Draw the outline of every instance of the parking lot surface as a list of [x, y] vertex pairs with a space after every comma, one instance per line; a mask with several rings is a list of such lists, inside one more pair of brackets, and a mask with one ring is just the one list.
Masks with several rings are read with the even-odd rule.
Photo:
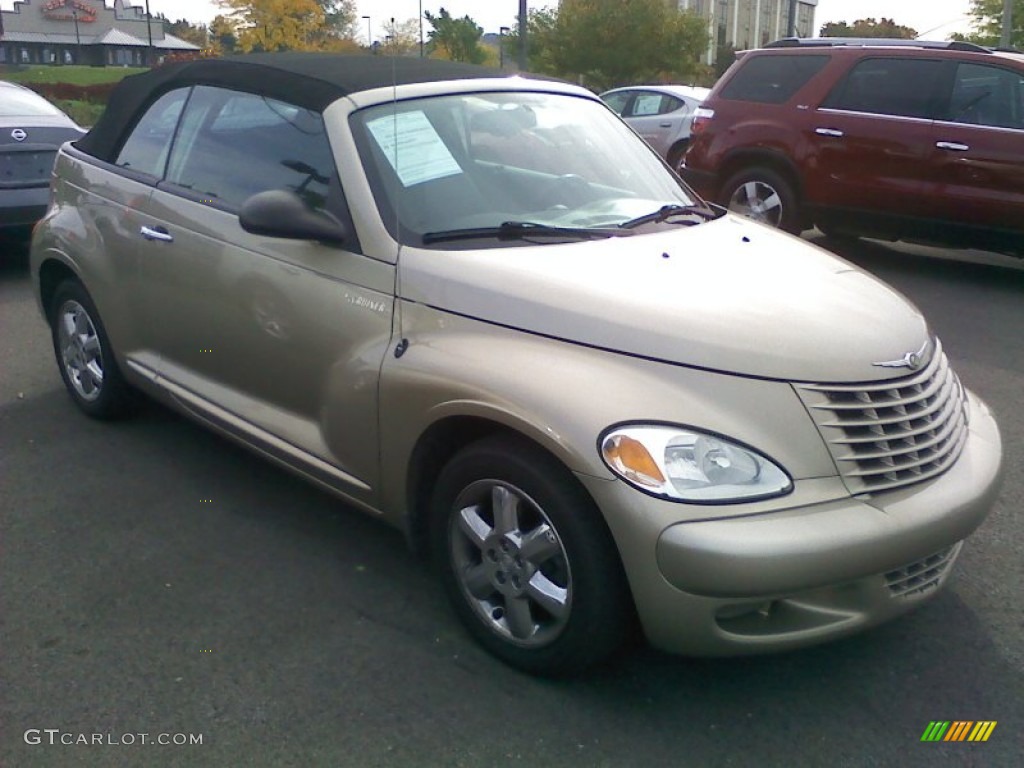
[[[967, 543], [949, 588], [927, 607], [888, 625], [842, 642], [784, 655], [749, 659], [697, 660], [667, 656], [641, 646], [580, 679], [554, 682], [526, 677], [499, 664], [461, 632], [429, 570], [409, 554], [400, 535], [171, 412], [150, 404], [133, 420], [106, 426], [80, 416], [63, 391], [44, 326], [33, 304], [24, 256], [7, 252], [0, 270], [0, 668], [0, 766], [807, 766], [1020, 765], [1024, 738], [1024, 417], [1024, 263], [987, 254], [859, 242], [838, 244], [816, 240], [892, 283], [923, 309], [962, 379], [994, 408], [1004, 436], [1006, 484], [991, 517]], [[922, 733], [933, 720], [997, 721], [986, 743], [921, 743]], [[173, 744], [198, 735], [202, 744]]]

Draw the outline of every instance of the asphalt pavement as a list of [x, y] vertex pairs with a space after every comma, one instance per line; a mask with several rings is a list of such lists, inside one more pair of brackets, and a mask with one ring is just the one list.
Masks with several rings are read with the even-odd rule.
[[[948, 589], [922, 610], [843, 642], [781, 655], [749, 659], [695, 660], [664, 655], [641, 645], [583, 678], [564, 681], [537, 680], [508, 669], [475, 646], [459, 627], [428, 569], [409, 554], [400, 535], [156, 404], [145, 406], [135, 419], [108, 426], [82, 417], [63, 392], [45, 328], [34, 306], [23, 256], [4, 250], [0, 270], [0, 765], [15, 768], [38, 766], [535, 766], [1021, 766], [1024, 751], [1024, 262], [985, 254], [859, 242], [838, 244], [819, 240], [898, 287], [925, 311], [961, 378], [996, 410], [1005, 442], [1006, 484], [991, 516], [965, 547]], [[921, 743], [922, 732], [933, 720], [997, 721], [986, 743]]]

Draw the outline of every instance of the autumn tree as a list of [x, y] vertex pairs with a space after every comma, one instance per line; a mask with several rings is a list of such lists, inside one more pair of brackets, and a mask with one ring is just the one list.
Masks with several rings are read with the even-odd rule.
[[405, 56], [418, 53], [419, 43], [419, 21], [415, 18], [411, 18], [401, 22], [391, 20], [384, 25], [384, 42], [380, 50], [387, 55]]
[[219, 0], [220, 6], [231, 11], [230, 16], [237, 22], [237, 46], [242, 52], [261, 51], [316, 50], [321, 48], [320, 37], [325, 25], [325, 11], [317, 0]]
[[581, 77], [588, 86], [599, 89], [646, 81], [670, 79], [688, 80], [700, 71], [699, 56], [707, 49], [708, 39], [705, 20], [662, 0], [562, 0], [552, 32], [553, 47], [550, 51], [551, 64], [557, 74], [575, 79]]
[[171, 22], [165, 18], [162, 21], [165, 32], [195, 45], [201, 48], [207, 48], [210, 42], [207, 28], [201, 24], [193, 24], [185, 19], [180, 19], [174, 22]]
[[912, 28], [896, 24], [892, 19], [884, 18], [877, 20], [873, 18], [868, 18], [855, 21], [851, 25], [844, 21], [827, 23], [822, 26], [820, 32], [821, 37], [885, 38], [890, 39], [914, 39], [918, 38], [918, 32]]
[[[970, 14], [972, 18], [973, 34], [957, 37], [984, 45], [995, 46], [1000, 45], [1002, 30], [1003, 0], [971, 0]], [[1024, 48], [1024, 0], [1014, 0], [1012, 8], [1012, 28], [1010, 38], [1010, 45], [1019, 49]]]
[[324, 13], [325, 26], [328, 33], [334, 37], [354, 40], [356, 36], [356, 22], [358, 18], [358, 13], [355, 0], [317, 0]]
[[428, 11], [424, 13], [424, 17], [433, 28], [429, 33], [429, 47], [431, 56], [457, 61], [481, 64], [488, 58], [480, 43], [483, 30], [468, 15], [457, 20], [442, 6], [436, 16]]
[[234, 52], [237, 46], [237, 25], [232, 19], [224, 15], [218, 15], [210, 22], [209, 29], [210, 47], [222, 54], [230, 54]]

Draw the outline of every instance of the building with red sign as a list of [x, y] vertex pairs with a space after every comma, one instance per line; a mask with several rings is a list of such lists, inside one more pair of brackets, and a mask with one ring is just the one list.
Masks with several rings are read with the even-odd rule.
[[73, 64], [139, 66], [154, 63], [170, 53], [199, 52], [199, 47], [164, 32], [161, 19], [148, 19], [144, 8], [131, 5], [129, 0], [114, 0], [110, 7], [102, 0], [17, 0], [12, 11], [0, 11], [0, 64]]

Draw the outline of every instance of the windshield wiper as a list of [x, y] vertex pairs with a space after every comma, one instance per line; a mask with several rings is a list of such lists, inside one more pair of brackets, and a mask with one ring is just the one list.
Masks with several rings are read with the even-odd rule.
[[497, 226], [447, 230], [427, 233], [421, 238], [424, 244], [468, 239], [495, 238], [502, 240], [526, 239], [532, 237], [558, 237], [576, 239], [585, 239], [608, 238], [627, 234], [616, 228], [590, 228], [564, 227], [524, 221], [507, 221]]
[[696, 216], [703, 220], [709, 220], [716, 218], [717, 214], [709, 208], [696, 205], [666, 204], [654, 212], [626, 221], [619, 225], [622, 229], [631, 229], [649, 223], [663, 222], [677, 216]]

